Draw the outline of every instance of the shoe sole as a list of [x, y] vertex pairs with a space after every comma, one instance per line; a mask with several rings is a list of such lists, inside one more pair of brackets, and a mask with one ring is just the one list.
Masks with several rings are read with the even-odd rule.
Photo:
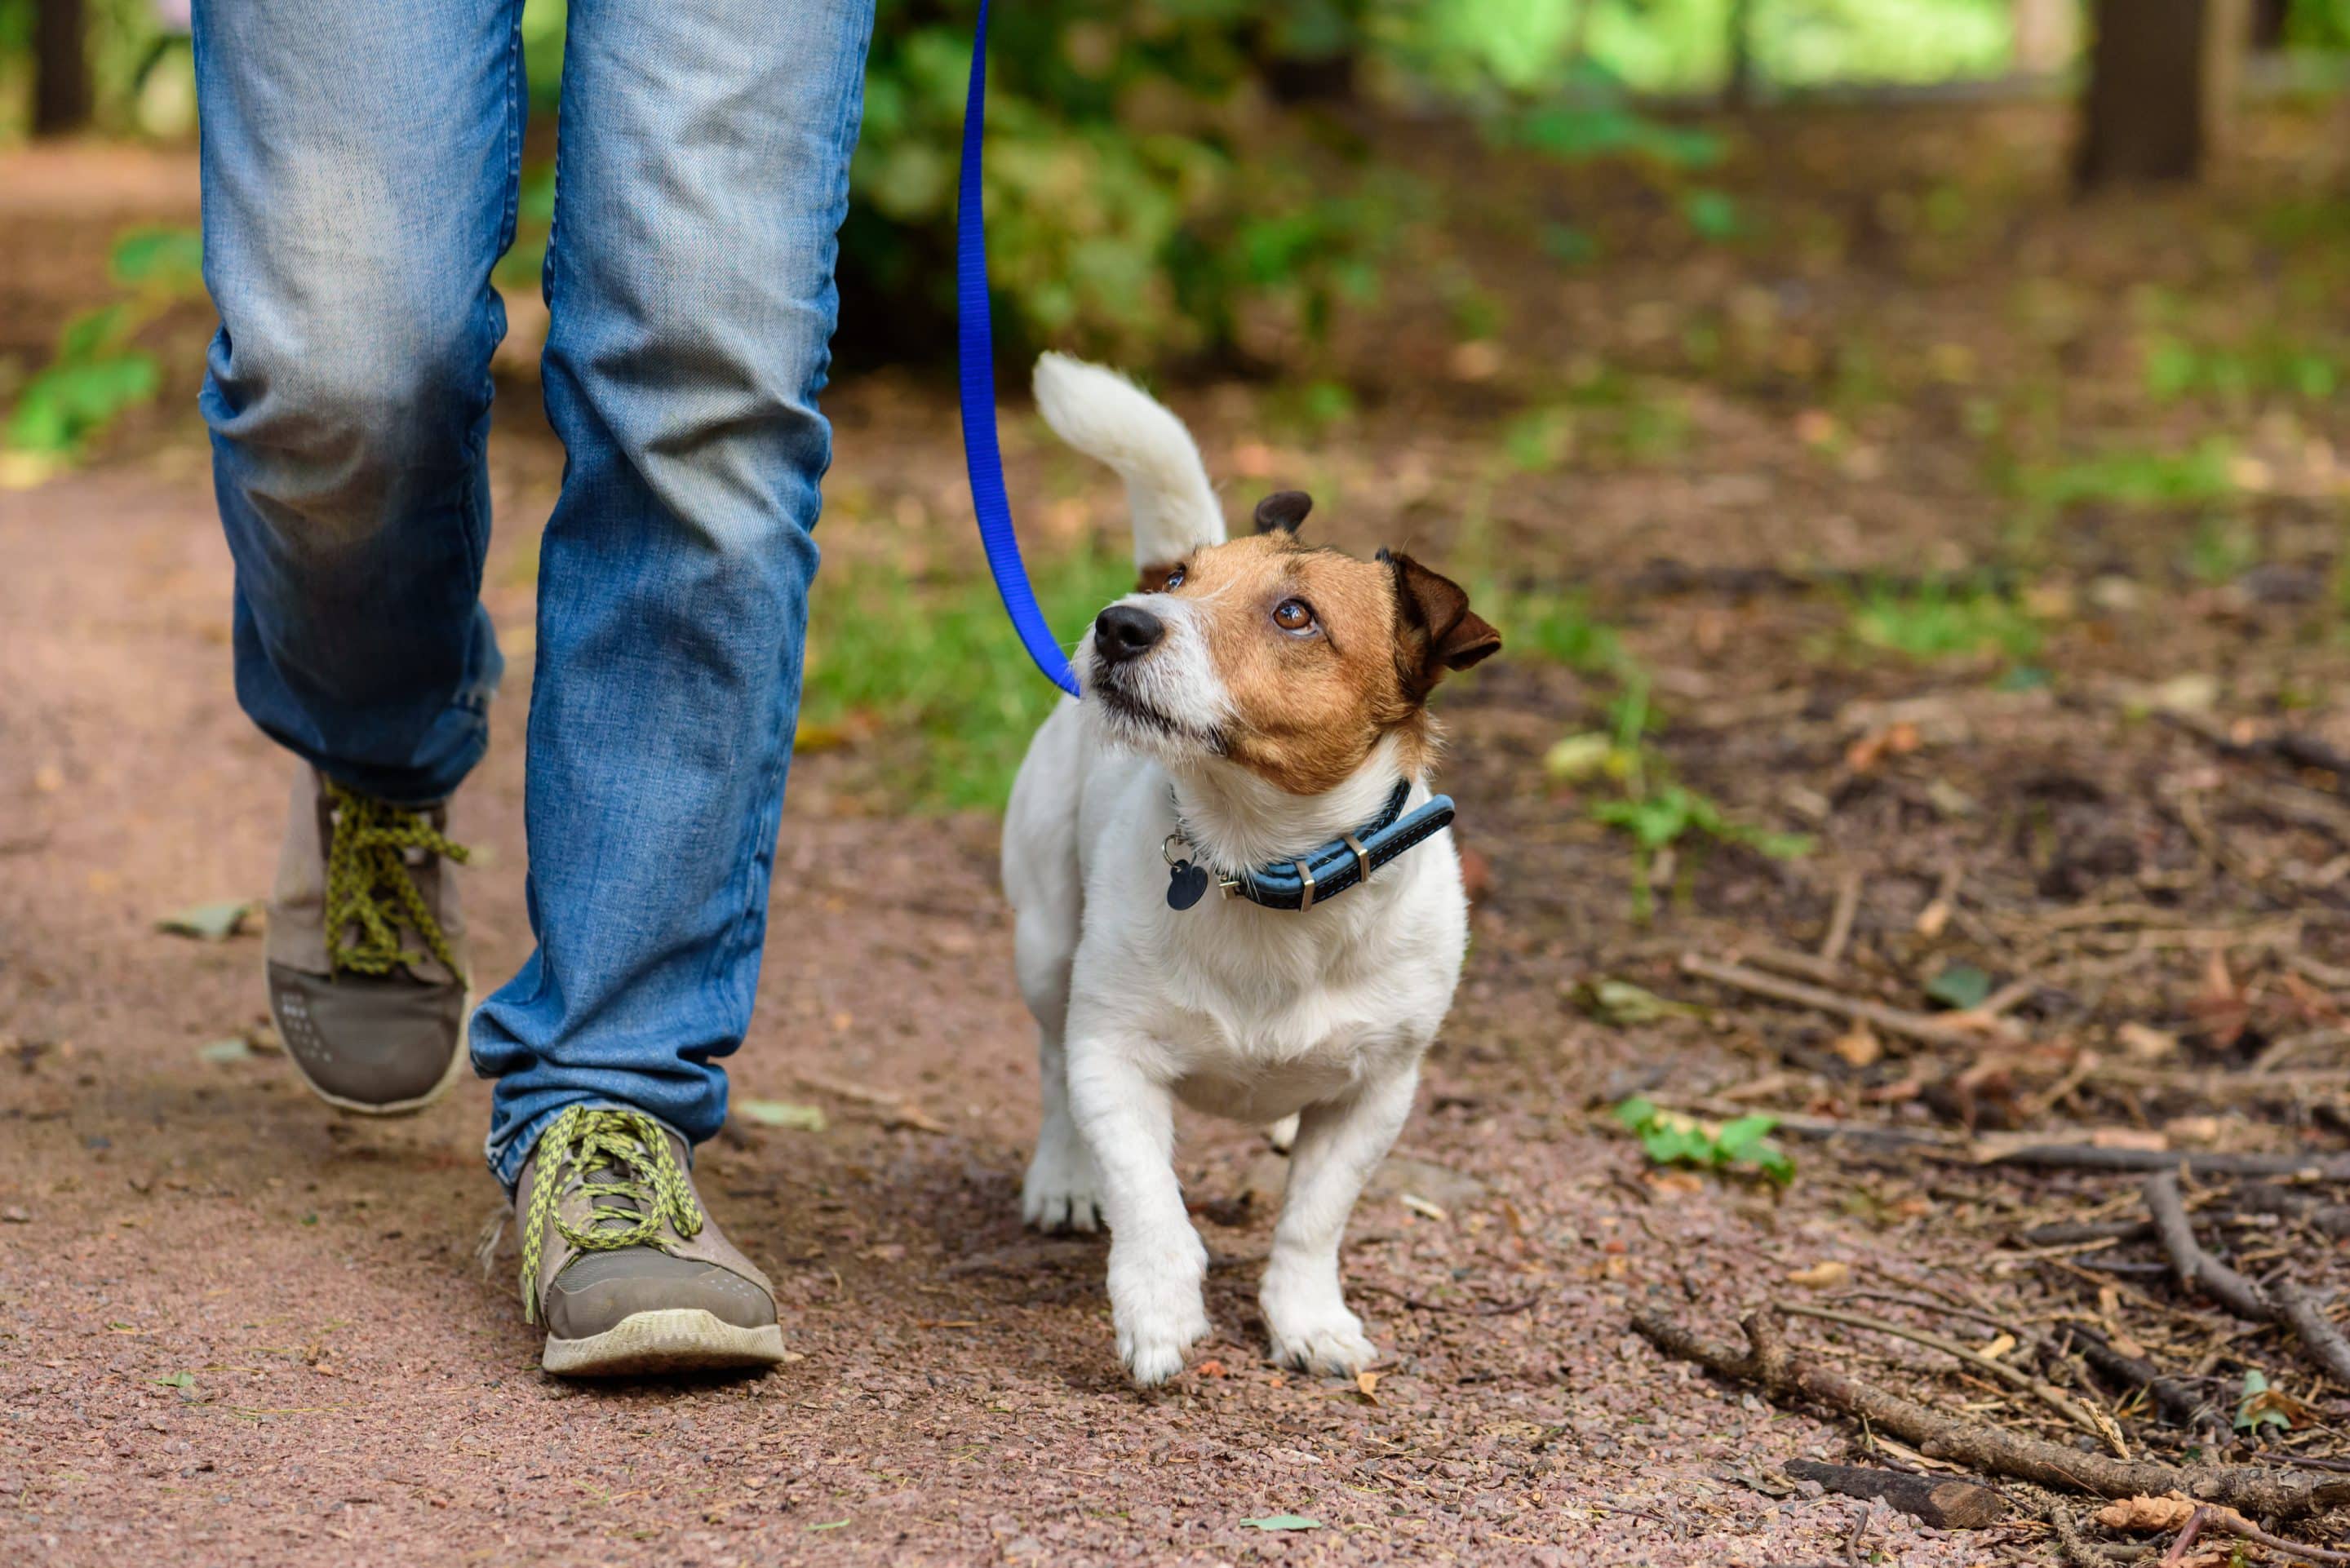
[[[461, 1067], [470, 1062], [470, 1026], [473, 998], [469, 987], [461, 1011], [464, 1021], [449, 1063], [439, 1080], [424, 1095], [403, 1100], [379, 1104], [357, 1100], [325, 1090], [306, 1070], [298, 1054], [287, 1048], [285, 1054], [302, 1081], [317, 1098], [336, 1108], [353, 1115], [390, 1118], [414, 1115], [427, 1109], [446, 1096], [458, 1078]], [[269, 1000], [270, 1015], [282, 1041], [286, 1035], [286, 1025], [278, 1014], [274, 986]]]
[[602, 1334], [574, 1340], [548, 1337], [542, 1356], [542, 1367], [550, 1374], [571, 1376], [613, 1376], [780, 1365], [785, 1354], [779, 1324], [746, 1328], [732, 1325], [702, 1309], [663, 1309], [633, 1314]]

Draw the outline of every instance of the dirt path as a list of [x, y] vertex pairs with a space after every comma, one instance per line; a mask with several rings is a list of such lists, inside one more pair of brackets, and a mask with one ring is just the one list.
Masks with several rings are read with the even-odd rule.
[[[1182, 1155], [1190, 1188], [1208, 1207], [1216, 1339], [1170, 1394], [1140, 1399], [1116, 1376], [1095, 1243], [1024, 1235], [1014, 1201], [1031, 1115], [1032, 1062], [992, 875], [993, 824], [786, 816], [759, 1021], [735, 1067], [738, 1094], [819, 1101], [834, 1115], [827, 1132], [732, 1131], [707, 1153], [705, 1187], [781, 1288], [796, 1361], [763, 1378], [579, 1389], [543, 1377], [513, 1300], [511, 1241], [485, 1274], [475, 1246], [497, 1198], [478, 1160], [488, 1090], [472, 1082], [428, 1116], [384, 1126], [338, 1118], [304, 1094], [280, 1060], [207, 1061], [201, 1048], [258, 1022], [257, 941], [206, 945], [156, 933], [159, 913], [265, 888], [285, 763], [234, 710], [226, 659], [228, 572], [200, 473], [184, 455], [156, 469], [76, 477], [6, 501], [0, 523], [0, 609], [10, 677], [0, 693], [0, 1551], [57, 1563], [273, 1562], [316, 1552], [371, 1561], [543, 1558], [610, 1562], [1229, 1560], [1759, 1563], [1838, 1553], [1856, 1505], [1774, 1501], [1742, 1480], [1793, 1453], [1842, 1451], [1826, 1428], [1686, 1383], [1624, 1330], [1626, 1303], [1685, 1260], [1696, 1288], [1866, 1242], [1828, 1228], [1773, 1238], [1757, 1200], [1711, 1187], [1651, 1208], [1627, 1145], [1597, 1137], [1491, 1050], [1441, 1056], [1394, 1176], [1358, 1214], [1350, 1267], [1358, 1283], [1455, 1304], [1533, 1303], [1498, 1315], [1409, 1310], [1391, 1293], [1359, 1298], [1390, 1358], [1373, 1403], [1349, 1386], [1279, 1376], [1262, 1364], [1252, 1277], [1266, 1239], [1261, 1159], [1244, 1136], [1200, 1127]], [[485, 856], [471, 884], [486, 971], [522, 957], [519, 678], [460, 824]], [[1463, 1033], [1565, 1032], [1573, 1073], [1603, 1073], [1614, 1050], [1482, 956], [1463, 995]], [[526, 616], [526, 530], [508, 526], [490, 576], [501, 621]], [[899, 1126], [802, 1076], [900, 1093], [943, 1132]], [[1913, 1565], [1981, 1559], [1896, 1521], [1873, 1543]], [[508, 465], [503, 515], [525, 515], [536, 477]], [[1292, 1512], [1322, 1521], [1316, 1532], [1260, 1532], [1242, 1521]], [[795, 802], [824, 801], [823, 759], [809, 761]], [[1399, 1201], [1409, 1185], [1449, 1211], [1432, 1221]]]

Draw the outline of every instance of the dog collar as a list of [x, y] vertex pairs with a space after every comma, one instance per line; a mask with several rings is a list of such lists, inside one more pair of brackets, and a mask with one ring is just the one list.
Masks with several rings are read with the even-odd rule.
[[1161, 842], [1162, 856], [1171, 870], [1167, 898], [1170, 908], [1185, 910], [1201, 900], [1212, 878], [1227, 898], [1241, 898], [1264, 908], [1305, 912], [1343, 891], [1368, 881], [1377, 870], [1451, 824], [1456, 813], [1451, 798], [1440, 794], [1406, 815], [1410, 781], [1399, 782], [1379, 815], [1360, 828], [1321, 846], [1303, 857], [1270, 862], [1232, 876], [1215, 877], [1175, 848], [1195, 849], [1180, 825]]

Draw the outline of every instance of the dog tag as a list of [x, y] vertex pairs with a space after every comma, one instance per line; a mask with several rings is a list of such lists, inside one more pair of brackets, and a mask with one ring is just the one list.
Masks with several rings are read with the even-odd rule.
[[1204, 868], [1186, 859], [1173, 863], [1170, 867], [1170, 879], [1167, 892], [1167, 903], [1170, 909], [1178, 910], [1188, 909], [1199, 902], [1208, 888], [1210, 878]]

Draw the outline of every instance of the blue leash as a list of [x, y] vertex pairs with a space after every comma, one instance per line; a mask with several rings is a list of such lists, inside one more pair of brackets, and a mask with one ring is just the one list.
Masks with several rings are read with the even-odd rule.
[[1079, 694], [1074, 669], [1045, 619], [1024, 570], [1005, 491], [997, 435], [992, 328], [983, 204], [983, 140], [984, 118], [988, 4], [981, 0], [974, 33], [974, 46], [963, 130], [957, 211], [956, 275], [961, 421], [971, 491], [983, 548], [1003, 607], [1030, 657], [1046, 676], [1073, 696]]

